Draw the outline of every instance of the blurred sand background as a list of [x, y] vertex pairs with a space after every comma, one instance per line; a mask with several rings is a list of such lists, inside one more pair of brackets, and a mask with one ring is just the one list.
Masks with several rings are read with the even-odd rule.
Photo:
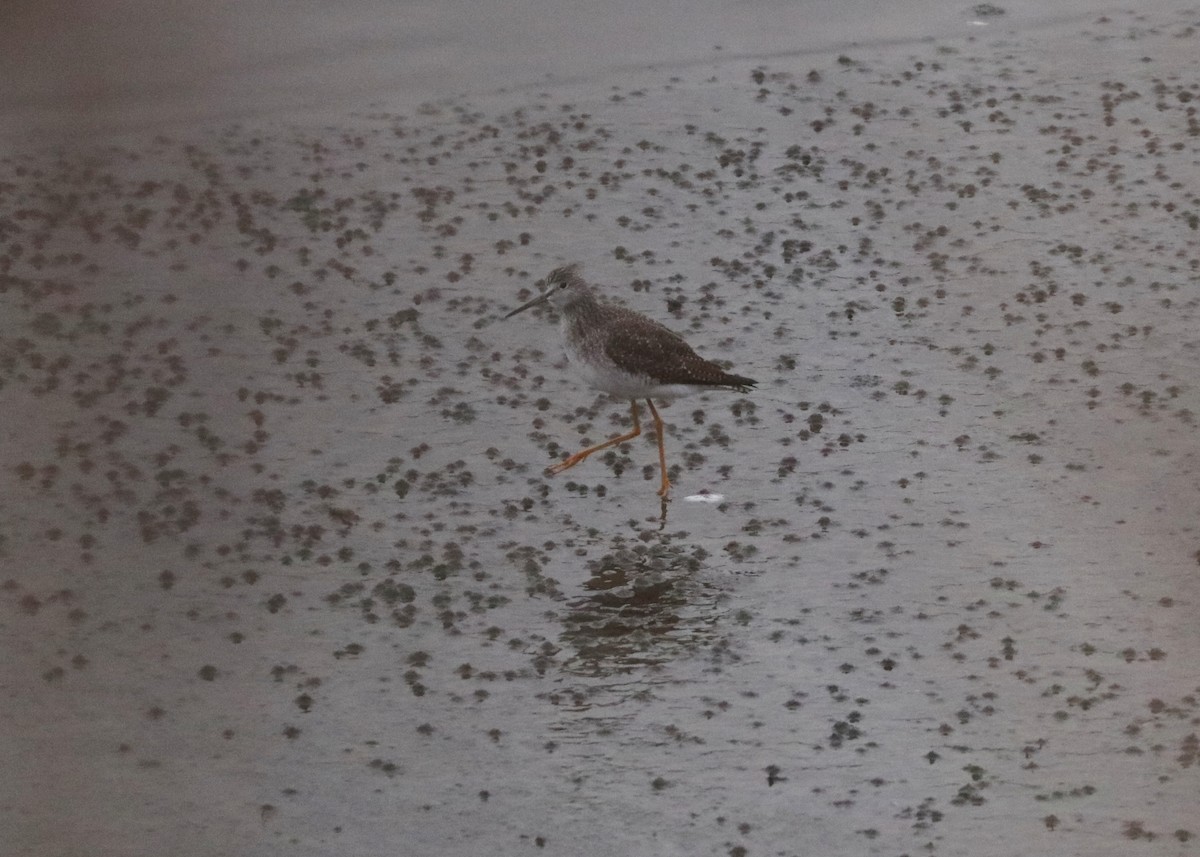
[[[1193, 854], [1198, 850], [1200, 462], [1196, 448], [1200, 203], [1197, 193], [1200, 10], [1196, 6], [929, 2], [371, 3], [8, 2], [0, 17], [0, 567], [0, 855], [202, 855]], [[659, 319], [761, 384], [753, 394], [696, 396], [665, 408], [675, 499], [659, 506], [653, 442], [644, 437], [553, 479], [542, 468], [585, 443], [623, 431], [628, 411], [572, 380], [546, 313], [499, 322], [555, 264], [575, 260], [614, 299]]]

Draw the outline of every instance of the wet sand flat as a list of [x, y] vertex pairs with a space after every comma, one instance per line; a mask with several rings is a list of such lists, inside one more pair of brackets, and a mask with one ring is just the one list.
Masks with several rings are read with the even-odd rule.
[[[0, 854], [215, 854], [1192, 854], [1198, 849], [1200, 462], [1196, 443], [1200, 230], [1197, 9], [1166, 4], [1145, 11], [1090, 11], [1031, 26], [997, 6], [955, 7], [952, 31], [929, 38], [846, 40], [824, 50], [731, 49], [435, 98], [261, 113], [58, 128], [9, 136], [0, 177], [0, 636], [7, 655], [0, 676]], [[663, 408], [674, 496], [660, 505], [655, 441], [646, 435], [552, 477], [545, 467], [628, 427], [628, 406], [588, 390], [564, 364], [553, 314], [542, 309], [502, 321], [553, 267], [576, 260], [606, 298], [656, 318], [760, 387], [680, 399]]]

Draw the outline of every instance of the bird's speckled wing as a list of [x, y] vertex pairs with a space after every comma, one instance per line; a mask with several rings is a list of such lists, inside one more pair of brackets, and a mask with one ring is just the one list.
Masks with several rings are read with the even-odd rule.
[[714, 363], [701, 357], [679, 336], [661, 325], [639, 317], [632, 323], [615, 326], [607, 332], [604, 344], [605, 355], [619, 368], [628, 373], [650, 377], [662, 384], [725, 387], [746, 391], [757, 382], [751, 379], [730, 374]]

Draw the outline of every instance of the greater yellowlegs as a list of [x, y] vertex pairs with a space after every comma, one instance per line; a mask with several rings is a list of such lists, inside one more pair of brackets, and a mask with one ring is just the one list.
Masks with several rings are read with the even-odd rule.
[[554, 475], [576, 465], [595, 452], [637, 438], [641, 432], [637, 400], [644, 398], [655, 423], [661, 472], [659, 496], [665, 499], [670, 489], [664, 446], [664, 426], [651, 398], [672, 398], [707, 389], [729, 389], [747, 393], [757, 384], [755, 380], [726, 372], [720, 366], [697, 355], [681, 337], [645, 316], [628, 309], [598, 301], [579, 273], [578, 265], [573, 264], [555, 269], [546, 278], [543, 292], [506, 315], [505, 319], [547, 301], [559, 311], [564, 348], [569, 361], [590, 387], [630, 401], [633, 430], [580, 451], [547, 469], [547, 473]]

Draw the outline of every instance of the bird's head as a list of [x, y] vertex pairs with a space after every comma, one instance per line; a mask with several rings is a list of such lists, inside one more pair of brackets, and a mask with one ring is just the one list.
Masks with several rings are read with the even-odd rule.
[[561, 311], [573, 302], [583, 299], [590, 299], [590, 292], [588, 286], [579, 274], [579, 264], [573, 263], [553, 270], [542, 280], [540, 293], [529, 301], [505, 315], [505, 320], [529, 308], [548, 302]]

